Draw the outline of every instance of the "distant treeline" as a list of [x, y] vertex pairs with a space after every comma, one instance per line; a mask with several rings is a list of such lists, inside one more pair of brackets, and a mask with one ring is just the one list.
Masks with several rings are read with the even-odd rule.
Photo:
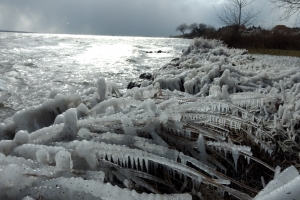
[[[242, 27], [224, 27], [217, 29], [209, 25], [203, 24], [199, 24], [193, 23], [185, 29], [184, 33], [178, 28], [185, 27], [181, 25], [177, 27], [176, 31], [180, 31], [184, 34], [180, 37], [188, 38], [203, 37], [211, 39], [219, 39], [223, 41], [230, 47], [239, 48], [262, 48], [279, 49], [283, 49], [300, 50], [300, 33], [299, 28], [292, 28], [298, 30], [298, 32], [288, 32], [282, 31], [268, 30], [258, 27], [253, 26], [248, 28]], [[186, 30], [189, 30], [189, 32], [185, 33]], [[259, 31], [252, 31], [257, 30]]]

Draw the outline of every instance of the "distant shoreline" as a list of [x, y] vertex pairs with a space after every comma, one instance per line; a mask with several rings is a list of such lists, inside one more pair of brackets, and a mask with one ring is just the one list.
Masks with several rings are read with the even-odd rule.
[[3, 30], [0, 30], [0, 32], [4, 32], [13, 33], [35, 33], [33, 32], [19, 31]]
[[[42, 34], [52, 34], [56, 35], [54, 34], [61, 35], [83, 35], [100, 36], [104, 36], [121, 37], [137, 37], [154, 38], [172, 38], [174, 37], [166, 36], [141, 36], [135, 35], [137, 36], [125, 35], [109, 35], [93, 34], [85, 34], [69, 33], [50, 33], [38, 32], [34, 32], [18, 31], [4, 30], [0, 30], [0, 34], [1, 32], [8, 33], [25, 33]], [[180, 38], [179, 36], [178, 38]]]

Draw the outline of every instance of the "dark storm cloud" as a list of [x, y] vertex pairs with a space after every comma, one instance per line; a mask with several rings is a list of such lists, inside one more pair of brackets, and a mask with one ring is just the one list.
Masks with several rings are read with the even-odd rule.
[[[175, 29], [179, 24], [184, 23], [190, 24], [194, 22], [209, 24], [215, 26], [219, 25], [216, 20], [214, 12], [214, 8], [220, 4], [223, 0], [128, 0], [47, 0], [0, 0], [0, 29], [5, 30], [18, 30], [38, 32], [57, 33], [95, 34], [112, 35], [128, 35], [151, 36], [166, 36], [176, 34]], [[260, 7], [262, 2], [267, 0], [261, 0], [256, 6]]]
[[188, 23], [209, 21], [213, 13], [207, 12], [204, 16], [200, 9], [195, 7], [196, 4], [199, 4], [197, 0], [187, 0], [185, 1], [179, 0], [110, 0], [53, 0], [49, 1], [43, 0], [0, 0], [0, 29], [19, 30], [39, 32], [73, 33], [84, 34], [95, 34], [123, 35], [166, 36], [170, 34], [174, 34], [174, 30], [178, 24], [185, 22]]

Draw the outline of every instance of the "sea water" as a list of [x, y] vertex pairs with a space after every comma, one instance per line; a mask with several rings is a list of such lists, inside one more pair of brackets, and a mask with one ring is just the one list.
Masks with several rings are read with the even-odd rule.
[[[114, 81], [121, 90], [126, 88], [128, 83], [143, 73], [147, 72], [151, 73], [175, 57], [180, 57], [182, 50], [189, 45], [192, 40], [182, 39], [143, 37], [101, 36], [83, 35], [47, 34], [25, 33], [0, 33], [0, 122], [3, 122], [17, 111], [23, 108], [40, 104], [46, 100], [53, 89], [58, 90], [65, 94], [72, 93], [81, 92], [85, 89], [93, 86], [98, 78], [102, 77], [109, 81]], [[159, 51], [163, 53], [156, 53]]]

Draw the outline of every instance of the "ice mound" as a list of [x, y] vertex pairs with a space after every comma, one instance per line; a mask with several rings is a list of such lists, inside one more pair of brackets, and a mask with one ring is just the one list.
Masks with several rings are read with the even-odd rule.
[[1, 132], [0, 137], [6, 135], [9, 137], [13, 137], [15, 132], [19, 130], [25, 130], [30, 133], [45, 127], [51, 126], [54, 122], [56, 117], [66, 111], [67, 109], [77, 107], [81, 102], [81, 98], [79, 95], [75, 94], [68, 96], [58, 94], [54, 96], [54, 99], [50, 99], [46, 101], [42, 104], [34, 107], [30, 107], [17, 112], [13, 116], [13, 123], [9, 124], [2, 127], [2, 129], [0, 125], [0, 130]]
[[[120, 199], [225, 199], [232, 198], [243, 199], [288, 199], [289, 196], [298, 197], [299, 174], [295, 167], [287, 167], [283, 159], [298, 159], [299, 146], [300, 92], [300, 66], [293, 64], [293, 59], [275, 57], [271, 60], [267, 57], [253, 57], [244, 50], [227, 48], [221, 41], [198, 38], [183, 52], [181, 57], [168, 63], [155, 72], [154, 79], [142, 83], [142, 87], [127, 90], [121, 94], [115, 83], [99, 78], [94, 87], [87, 89], [81, 94], [61, 95], [56, 89], [49, 95], [51, 99], [41, 104], [17, 112], [10, 124], [0, 124], [0, 199]], [[272, 165], [273, 160], [278, 160], [278, 165], [285, 170], [280, 174], [280, 168]], [[275, 177], [262, 177], [275, 172]], [[256, 182], [262, 180], [262, 186], [257, 186]], [[264, 181], [272, 179], [269, 183]]]

